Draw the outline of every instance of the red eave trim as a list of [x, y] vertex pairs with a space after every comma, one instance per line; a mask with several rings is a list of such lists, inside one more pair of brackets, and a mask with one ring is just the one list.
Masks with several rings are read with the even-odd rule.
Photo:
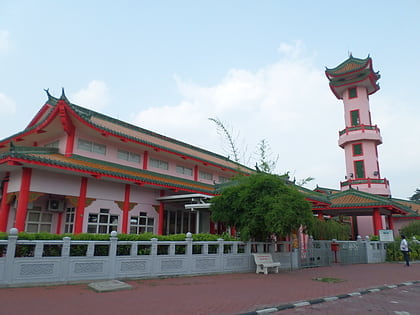
[[29, 128], [35, 125], [45, 113], [48, 110], [53, 106], [47, 103], [39, 110], [39, 111], [28, 125], [27, 128]]
[[[9, 160], [12, 164], [10, 165], [17, 165], [22, 166], [24, 163], [32, 165], [39, 165], [47, 167], [52, 168], [70, 171], [84, 174], [89, 175], [95, 178], [111, 178], [126, 181], [135, 184], [139, 185], [141, 182], [141, 186], [148, 185], [160, 187], [164, 187], [171, 190], [176, 191], [187, 191], [195, 193], [202, 193], [202, 191], [197, 189], [187, 188], [182, 188], [169, 184], [161, 184], [150, 182], [146, 180], [141, 181], [133, 179], [128, 179], [124, 176], [119, 176], [106, 174], [102, 174], [95, 172], [88, 171], [70, 167], [57, 165], [52, 165], [45, 163], [37, 161], [23, 159], [9, 158], [6, 160], [9, 165]], [[207, 194], [215, 196], [217, 193], [209, 193]]]

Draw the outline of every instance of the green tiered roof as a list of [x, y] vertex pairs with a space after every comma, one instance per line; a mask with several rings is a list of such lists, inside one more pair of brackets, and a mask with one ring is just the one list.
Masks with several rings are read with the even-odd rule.
[[336, 67], [329, 69], [327, 67], [325, 73], [330, 82], [329, 86], [338, 99], [342, 99], [342, 95], [344, 91], [351, 87], [358, 86], [364, 86], [367, 88], [369, 96], [379, 90], [379, 86], [376, 81], [380, 78], [379, 72], [374, 72], [372, 64], [372, 60], [369, 56], [365, 59], [354, 58], [351, 54], [348, 59]]

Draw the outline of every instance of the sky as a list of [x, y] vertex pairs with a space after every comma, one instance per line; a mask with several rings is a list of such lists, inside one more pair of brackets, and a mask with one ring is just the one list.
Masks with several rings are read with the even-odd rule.
[[317, 186], [339, 189], [345, 175], [344, 151], [338, 145], [338, 131], [345, 128], [343, 104], [331, 93], [324, 68], [334, 68], [347, 59], [350, 53], [357, 58], [372, 57], [374, 70], [382, 74], [379, 83], [381, 89], [370, 97], [372, 120], [381, 130], [383, 143], [378, 149], [381, 175], [390, 181], [392, 197], [409, 198], [420, 185], [419, 105], [420, 39], [420, 1], [358, 1], [248, 1], [244, 0], [160, 1], [112, 1], [0, 0], [0, 140], [23, 130], [47, 100], [45, 88], [55, 97], [60, 97], [63, 88], [68, 99], [73, 103], [213, 152], [232, 157], [226, 138], [209, 118], [219, 119], [232, 135], [242, 163], [253, 167], [259, 158], [258, 147], [263, 140], [269, 145], [268, 158], [277, 161], [275, 172], [281, 174], [287, 172], [298, 181], [310, 177], [315, 178], [304, 186], [311, 189]]

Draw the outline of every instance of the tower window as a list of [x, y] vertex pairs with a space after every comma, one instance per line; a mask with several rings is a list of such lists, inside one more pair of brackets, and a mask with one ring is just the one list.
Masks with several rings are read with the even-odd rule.
[[363, 148], [361, 143], [356, 143], [358, 144], [353, 144], [352, 149], [353, 147], [353, 156], [363, 155]]
[[359, 160], [354, 162], [356, 177], [356, 179], [360, 179], [365, 178], [365, 177], [364, 160]]
[[357, 96], [357, 91], [356, 87], [352, 87], [354, 88], [350, 88], [348, 91], [349, 95], [349, 98], [356, 98]]
[[360, 125], [359, 110], [354, 110], [350, 112], [351, 118], [351, 124], [352, 126], [356, 126]]

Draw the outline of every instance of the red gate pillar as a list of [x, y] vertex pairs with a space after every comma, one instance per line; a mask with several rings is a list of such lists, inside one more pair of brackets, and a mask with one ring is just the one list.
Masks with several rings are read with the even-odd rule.
[[378, 208], [375, 208], [373, 211], [373, 219], [374, 235], [379, 235], [379, 230], [383, 229], [382, 228], [382, 222], [380, 213]]

